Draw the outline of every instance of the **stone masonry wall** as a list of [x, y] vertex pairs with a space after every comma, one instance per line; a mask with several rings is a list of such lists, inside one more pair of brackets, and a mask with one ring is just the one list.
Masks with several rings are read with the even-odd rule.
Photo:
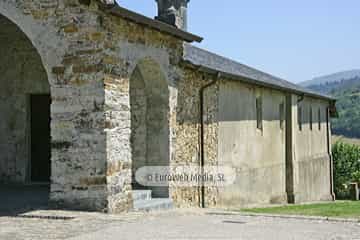
[[[204, 81], [192, 71], [186, 73], [186, 77], [180, 81], [181, 71], [178, 66], [182, 53], [182, 42], [175, 38], [118, 17], [112, 16], [100, 10], [97, 1], [60, 0], [10, 1], [6, 0], [0, 3], [0, 13], [14, 21], [27, 35], [39, 53], [49, 78], [52, 100], [51, 113], [52, 157], [51, 198], [57, 205], [98, 210], [104, 209], [113, 212], [128, 210], [131, 206], [131, 150], [130, 143], [131, 127], [129, 93], [129, 83], [131, 75], [138, 62], [145, 58], [150, 58], [158, 63], [168, 82], [170, 107], [168, 119], [170, 123], [169, 138], [170, 145], [168, 153], [172, 163], [198, 162], [198, 115], [198, 89]], [[195, 200], [196, 192], [187, 190], [185, 194], [173, 192], [174, 199], [182, 201]], [[190, 87], [184, 84], [178, 97], [178, 84], [190, 83]], [[178, 112], [177, 104], [181, 105]], [[188, 149], [181, 148], [189, 145]], [[200, 201], [193, 201], [192, 205]]]
[[[56, 32], [54, 38], [63, 43], [53, 47], [63, 49], [63, 56], [57, 56], [61, 62], [51, 68], [51, 94], [52, 98], [51, 115], [52, 154], [51, 199], [54, 204], [73, 208], [101, 210], [107, 208], [106, 167], [105, 123], [104, 110], [104, 92], [103, 85], [106, 66], [103, 62], [104, 55], [102, 39], [103, 29], [99, 20], [98, 7], [94, 1], [87, 5], [81, 4], [77, 1], [22, 1], [20, 5], [25, 15], [32, 17], [34, 24], [45, 25], [49, 29], [54, 28]], [[45, 65], [51, 63], [43, 59]], [[54, 55], [49, 51], [48, 55]]]
[[[171, 165], [200, 166], [200, 102], [200, 88], [214, 79], [214, 76], [209, 75], [198, 72], [194, 69], [188, 68], [183, 68], [184, 74], [178, 86], [178, 98], [176, 120], [176, 124], [174, 128], [176, 129], [176, 154], [175, 161], [171, 161]], [[206, 90], [204, 99], [205, 131], [205, 165], [212, 165], [217, 163], [217, 135], [218, 125], [217, 121], [218, 105], [218, 85], [216, 84]], [[200, 187], [173, 187], [171, 190], [173, 199], [177, 206], [182, 207], [188, 207], [186, 206], [196, 207], [200, 206], [201, 198], [201, 192]], [[205, 205], [208, 207], [216, 205], [217, 193], [217, 188], [205, 188]]]
[[[170, 94], [169, 99], [175, 98], [177, 91], [173, 91], [180, 76], [180, 72], [177, 66], [182, 53], [182, 41], [175, 38], [115, 16], [108, 15], [104, 15], [102, 20], [104, 26], [106, 26], [107, 34], [104, 43], [109, 53], [108, 58], [111, 64], [111, 71], [107, 76], [105, 83], [105, 106], [107, 133], [107, 150], [108, 172], [109, 204], [110, 211], [116, 212], [126, 210], [131, 208], [132, 202], [131, 192], [132, 172], [132, 164], [135, 159], [131, 155], [131, 119], [129, 89], [131, 79], [136, 68], [145, 59], [149, 59], [149, 63], [156, 63], [165, 77]], [[170, 159], [173, 147], [171, 145], [167, 151]], [[171, 143], [171, 132], [168, 137]], [[172, 117], [168, 115], [168, 120]]]
[[[131, 170], [129, 79], [138, 62], [145, 58], [150, 58], [159, 64], [167, 80], [172, 103], [176, 104], [176, 85], [181, 73], [177, 66], [180, 60], [182, 51], [182, 41], [173, 37], [109, 14], [99, 8], [99, 1], [63, 0], [31, 0], [16, 1], [5, 0], [0, 2], [0, 13], [15, 23], [28, 37], [38, 51], [47, 74], [51, 91], [52, 103], [51, 107], [52, 169], [51, 200], [57, 205], [79, 208], [118, 212], [131, 209]], [[169, 135], [170, 148], [168, 152], [170, 158], [174, 158], [174, 142], [173, 130]]]
[[[219, 166], [220, 161], [219, 160], [218, 147], [219, 149], [219, 108], [220, 84], [225, 79], [219, 78], [216, 83], [216, 84], [210, 87], [205, 90], [204, 97], [204, 147], [205, 167], [208, 166], [212, 167], [215, 166]], [[205, 207], [217, 207], [219, 204], [219, 187], [214, 186], [212, 187], [205, 187]], [[206, 80], [213, 80], [217, 76], [208, 77], [210, 76], [205, 76]]]
[[51, 201], [57, 206], [66, 206], [72, 208], [100, 210], [106, 210], [108, 206], [106, 148], [105, 117], [104, 113], [105, 101], [104, 83], [106, 79], [106, 73], [109, 72], [107, 55], [105, 51], [104, 37], [106, 34], [100, 18], [102, 13], [99, 9], [97, 1], [58, 0], [10, 1], [6, 0], [0, 2], [0, 13], [15, 23], [29, 38], [39, 53], [47, 73], [50, 86], [52, 102], [51, 109], [52, 165], [51, 188]]

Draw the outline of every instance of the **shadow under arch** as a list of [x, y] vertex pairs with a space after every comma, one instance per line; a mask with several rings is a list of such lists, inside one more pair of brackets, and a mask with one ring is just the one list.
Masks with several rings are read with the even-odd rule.
[[130, 78], [130, 97], [131, 119], [131, 134], [132, 164], [133, 185], [132, 186], [134, 190], [152, 190], [152, 197], [165, 198], [169, 197], [169, 187], [146, 187], [141, 185], [135, 181], [135, 173], [139, 168], [147, 166], [169, 166], [170, 162], [170, 153], [169, 149], [170, 143], [169, 116], [169, 92], [167, 80], [158, 63], [148, 57], [138, 62]]
[[[0, 202], [0, 212], [24, 210], [26, 207], [35, 208], [46, 205], [49, 197], [49, 188], [51, 172], [50, 107], [51, 98], [49, 77], [37, 48], [34, 47], [33, 43], [17, 24], [0, 14], [0, 96], [0, 183], [23, 185], [36, 183], [37, 191], [33, 191], [27, 186], [26, 195], [23, 187], [0, 187], [1, 195], [5, 197], [6, 203]], [[33, 194], [38, 194], [36, 198]]]

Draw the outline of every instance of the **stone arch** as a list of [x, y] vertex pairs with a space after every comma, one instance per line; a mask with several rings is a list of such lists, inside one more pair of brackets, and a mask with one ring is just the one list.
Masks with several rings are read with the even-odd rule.
[[61, 65], [62, 60], [68, 45], [66, 41], [60, 37], [58, 33], [58, 29], [52, 25], [50, 21], [42, 21], [36, 20], [30, 15], [25, 15], [23, 10], [16, 1], [0, 1], [0, 16], [5, 17], [19, 28], [29, 40], [37, 51], [48, 76], [48, 80], [51, 86], [56, 83], [56, 76], [52, 72], [53, 67]]
[[0, 124], [0, 182], [14, 182], [21, 183], [35, 181], [50, 182], [50, 169], [51, 165], [50, 160], [51, 149], [50, 136], [50, 105], [51, 99], [50, 94], [49, 69], [46, 69], [47, 64], [43, 64], [45, 57], [44, 58], [33, 43], [39, 40], [32, 41], [14, 21], [1, 14], [4, 12], [8, 15], [12, 12], [5, 11], [0, 5], [0, 49], [2, 54], [0, 60], [0, 82], [1, 86], [0, 93], [0, 113], [2, 120]]
[[[169, 166], [170, 162], [170, 148], [169, 111], [169, 92], [167, 80], [159, 64], [150, 58], [145, 58], [138, 62], [134, 70], [130, 79], [130, 96], [131, 118], [131, 133], [132, 167], [133, 176], [138, 169], [145, 166]], [[169, 187], [145, 187], [138, 184], [133, 178], [133, 189], [148, 189], [152, 190], [153, 197], [169, 197]]]

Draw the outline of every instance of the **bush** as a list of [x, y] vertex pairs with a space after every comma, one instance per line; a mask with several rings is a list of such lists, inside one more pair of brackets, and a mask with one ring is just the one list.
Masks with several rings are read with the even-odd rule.
[[335, 193], [338, 199], [348, 199], [350, 196], [348, 185], [352, 182], [360, 182], [360, 147], [355, 145], [348, 144], [340, 142], [334, 144], [332, 152], [333, 152], [334, 166], [334, 187]]
[[360, 171], [356, 171], [352, 173], [352, 181], [359, 183], [360, 183]]

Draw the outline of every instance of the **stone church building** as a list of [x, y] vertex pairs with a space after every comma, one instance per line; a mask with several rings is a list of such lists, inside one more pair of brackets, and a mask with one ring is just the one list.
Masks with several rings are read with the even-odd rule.
[[[114, 213], [150, 206], [165, 204], [181, 207], [226, 207], [231, 208], [278, 203], [295, 203], [333, 199], [330, 117], [336, 113], [335, 99], [313, 92], [281, 79], [191, 45], [192, 42], [201, 42], [202, 38], [186, 31], [188, 0], [157, 0], [159, 11], [157, 18], [152, 19], [126, 9], [109, 0], [0, 0], [0, 184], [27, 184], [43, 182], [50, 184], [49, 201], [55, 207], [103, 211]], [[134, 173], [142, 166], [177, 166], [228, 166], [236, 169], [236, 178], [233, 184], [222, 187], [144, 187], [134, 181]]]

